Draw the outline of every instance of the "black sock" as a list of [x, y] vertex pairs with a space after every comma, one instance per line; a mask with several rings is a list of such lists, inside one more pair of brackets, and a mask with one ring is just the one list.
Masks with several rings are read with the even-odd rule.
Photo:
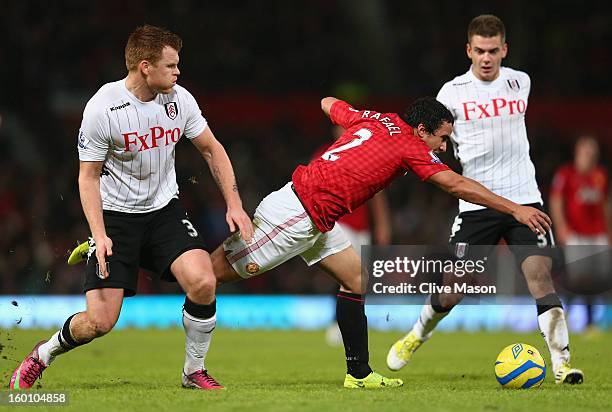
[[364, 308], [364, 299], [362, 295], [344, 292], [340, 291], [337, 296], [336, 316], [342, 336], [345, 349], [347, 368], [347, 373], [356, 378], [360, 379], [365, 377], [372, 372], [369, 363], [368, 340], [367, 321]]
[[77, 314], [73, 314], [66, 320], [58, 336], [59, 343], [62, 349], [57, 351], [51, 354], [54, 356], [60, 353], [64, 353], [69, 351], [77, 347], [88, 343], [92, 341], [93, 339], [86, 340], [81, 342], [77, 342], [72, 336], [70, 330], [70, 323], [72, 319]]
[[440, 302], [439, 298], [439, 294], [436, 293], [431, 295], [431, 300], [430, 298], [431, 305], [434, 311], [438, 313], [446, 313], [453, 309], [454, 306], [448, 307], [444, 307]]
[[551, 309], [556, 307], [563, 308], [562, 304], [559, 297], [556, 293], [552, 293], [540, 298], [535, 300], [536, 302], [537, 312], [538, 316], [547, 311]]
[[196, 318], [201, 319], [209, 319], [213, 317], [216, 313], [216, 300], [214, 300], [209, 304], [198, 304], [192, 301], [186, 296], [183, 308], [188, 314]]

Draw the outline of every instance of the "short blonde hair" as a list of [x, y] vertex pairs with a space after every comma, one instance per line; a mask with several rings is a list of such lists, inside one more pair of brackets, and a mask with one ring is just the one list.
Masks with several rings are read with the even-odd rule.
[[168, 46], [179, 52], [182, 47], [182, 39], [177, 35], [164, 28], [150, 25], [143, 25], [135, 29], [129, 37], [125, 49], [125, 60], [128, 71], [135, 70], [141, 61], [146, 60], [154, 64], [161, 59], [161, 54], [164, 47]]

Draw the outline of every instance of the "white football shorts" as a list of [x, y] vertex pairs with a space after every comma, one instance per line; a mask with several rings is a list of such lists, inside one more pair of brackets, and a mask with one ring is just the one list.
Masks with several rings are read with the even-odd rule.
[[347, 238], [355, 250], [356, 250], [357, 254], [361, 254], [361, 246], [368, 246], [372, 244], [372, 236], [370, 230], [362, 230], [364, 231], [357, 230], [348, 225], [338, 221], [335, 225], [340, 227], [344, 232]]
[[326, 257], [339, 252], [351, 246], [351, 244], [341, 228], [337, 224], [330, 232], [322, 233], [315, 226], [292, 188], [292, 182], [289, 182], [279, 190], [271, 193], [263, 199], [256, 209], [253, 220], [254, 234], [252, 241], [248, 244], [242, 239], [239, 232], [234, 234], [224, 241], [223, 245], [228, 261], [239, 275], [244, 278], [252, 277], [263, 273], [281, 264], [297, 255], [301, 256], [308, 266], [315, 264]]

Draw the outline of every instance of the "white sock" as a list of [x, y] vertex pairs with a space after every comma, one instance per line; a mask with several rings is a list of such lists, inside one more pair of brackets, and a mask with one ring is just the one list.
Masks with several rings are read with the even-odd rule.
[[553, 371], [555, 371], [564, 363], [569, 363], [570, 359], [568, 331], [563, 309], [559, 307], [553, 307], [538, 316], [538, 324], [542, 335], [548, 347], [551, 358]]
[[47, 367], [52, 363], [56, 356], [67, 351], [60, 345], [59, 337], [61, 330], [53, 335], [47, 342], [43, 344], [38, 348], [38, 352], [39, 358]]
[[200, 370], [205, 369], [204, 362], [210, 343], [213, 331], [216, 324], [216, 314], [208, 319], [199, 319], [194, 317], [183, 310], [183, 324], [186, 334], [186, 354], [184, 368], [184, 373], [188, 375]]
[[419, 317], [413, 326], [412, 330], [420, 340], [425, 341], [431, 337], [433, 330], [442, 319], [448, 315], [450, 311], [441, 313], [434, 310], [431, 304], [431, 297], [428, 297], [422, 309]]

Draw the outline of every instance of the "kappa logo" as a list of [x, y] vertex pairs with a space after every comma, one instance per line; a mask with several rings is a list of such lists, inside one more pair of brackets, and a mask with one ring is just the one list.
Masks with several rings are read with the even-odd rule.
[[170, 102], [164, 104], [166, 113], [168, 117], [172, 120], [174, 120], [178, 115], [178, 107], [176, 102]]
[[131, 105], [130, 102], [126, 102], [126, 103], [113, 107], [110, 108], [110, 111], [114, 111], [122, 109], [127, 107]]

